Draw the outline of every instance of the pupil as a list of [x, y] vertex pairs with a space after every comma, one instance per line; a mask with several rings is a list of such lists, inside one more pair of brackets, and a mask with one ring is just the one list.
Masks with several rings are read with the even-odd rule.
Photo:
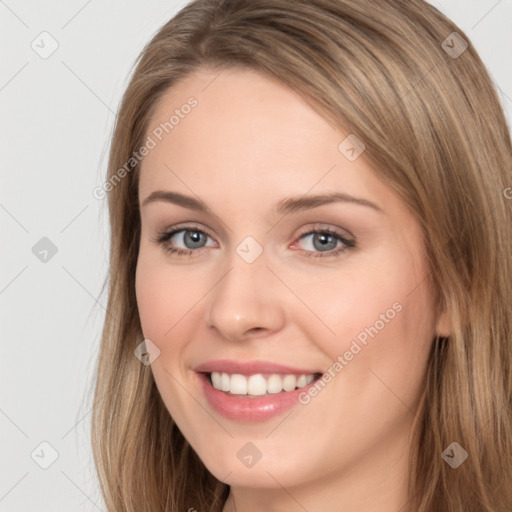
[[[327, 245], [327, 244], [335, 242], [334, 243], [335, 246], [336, 242], [336, 241], [332, 235], [328, 234], [321, 234], [317, 236], [320, 241], [319, 245], [315, 244], [314, 242], [315, 248], [316, 249], [325, 249]], [[329, 239], [332, 239], [331, 242], [329, 242]], [[317, 239], [315, 237], [315, 243]]]
[[195, 244], [199, 244], [200, 245], [202, 233], [198, 232], [188, 232], [186, 236], [189, 242], [190, 240], [193, 247], [194, 246], [195, 248]]

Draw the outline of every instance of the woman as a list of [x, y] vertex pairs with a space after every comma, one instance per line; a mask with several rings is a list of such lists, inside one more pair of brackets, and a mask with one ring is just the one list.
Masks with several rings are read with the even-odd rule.
[[400, 511], [507, 511], [512, 509], [511, 221], [512, 147], [503, 111], [486, 69], [463, 32], [429, 4], [418, 0], [195, 0], [164, 25], [143, 51], [122, 101], [114, 134], [106, 183], [111, 221], [111, 249], [108, 310], [99, 358], [93, 424], [94, 456], [108, 511], [202, 510], [219, 511], [301, 510]]

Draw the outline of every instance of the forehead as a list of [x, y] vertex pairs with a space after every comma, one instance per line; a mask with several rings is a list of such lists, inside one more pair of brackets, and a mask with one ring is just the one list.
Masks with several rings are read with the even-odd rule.
[[285, 195], [297, 195], [311, 192], [342, 191], [348, 194], [371, 196], [388, 200], [390, 192], [378, 178], [363, 157], [350, 162], [338, 147], [350, 133], [335, 128], [322, 117], [299, 95], [283, 84], [253, 70], [237, 69], [214, 70], [203, 67], [172, 86], [161, 98], [148, 125], [147, 134], [155, 140], [155, 146], [143, 160], [139, 185], [141, 200], [156, 188], [174, 188], [189, 194], [220, 199], [234, 195], [247, 207], [260, 208], [262, 199], [276, 201]]
[[[296, 93], [281, 83], [253, 70], [229, 69], [218, 71], [201, 68], [167, 90], [160, 100], [149, 123], [148, 133], [155, 128], [167, 126], [168, 133], [163, 134], [164, 142], [177, 153], [185, 146], [217, 153], [228, 150], [233, 159], [243, 153], [247, 155], [258, 149], [258, 154], [270, 153], [277, 156], [287, 151], [287, 157], [300, 158], [305, 150], [322, 147], [324, 151], [330, 145], [331, 154], [336, 154], [340, 135]], [[192, 97], [196, 105], [190, 109], [186, 106]], [[173, 127], [168, 127], [171, 117]], [[195, 157], [190, 152], [188, 157]]]

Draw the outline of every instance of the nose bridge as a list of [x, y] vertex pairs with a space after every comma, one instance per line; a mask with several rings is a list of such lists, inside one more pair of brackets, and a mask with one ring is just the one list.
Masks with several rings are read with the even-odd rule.
[[208, 308], [206, 319], [209, 327], [214, 327], [223, 337], [234, 340], [241, 339], [251, 330], [265, 330], [272, 331], [280, 328], [285, 316], [279, 300], [279, 294], [276, 279], [267, 266], [268, 262], [263, 247], [251, 237], [246, 237], [235, 249], [227, 262], [228, 268], [225, 274], [216, 284], [209, 295]]

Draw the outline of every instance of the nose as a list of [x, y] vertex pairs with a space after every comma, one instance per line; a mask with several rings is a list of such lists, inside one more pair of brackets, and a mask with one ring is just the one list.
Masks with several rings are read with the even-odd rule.
[[267, 335], [272, 332], [277, 332], [282, 328], [285, 322], [285, 302], [283, 286], [271, 270], [267, 267], [264, 253], [255, 261], [249, 264], [236, 254], [230, 261], [230, 266], [228, 270], [208, 295], [209, 299], [206, 312], [206, 320], [209, 328], [216, 330], [221, 337], [230, 341], [241, 341], [250, 337]]

